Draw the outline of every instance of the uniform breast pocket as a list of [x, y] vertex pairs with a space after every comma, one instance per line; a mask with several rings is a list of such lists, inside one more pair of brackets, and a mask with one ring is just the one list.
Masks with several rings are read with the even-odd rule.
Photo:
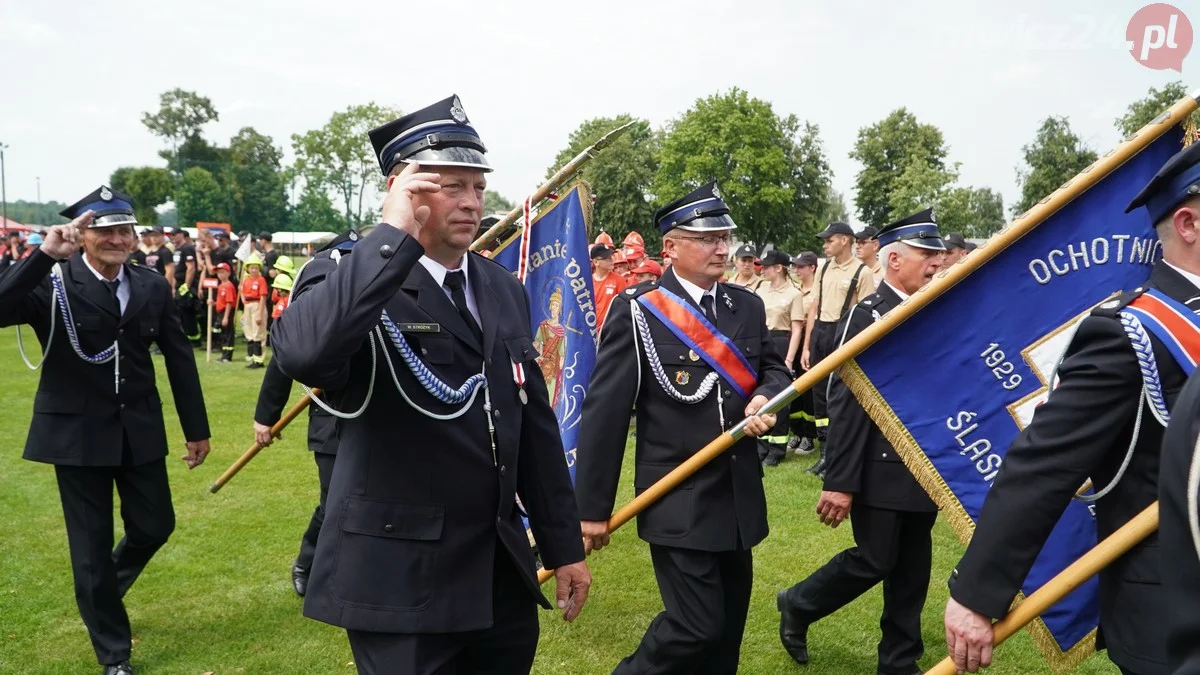
[[538, 358], [540, 354], [534, 346], [530, 338], [523, 336], [516, 336], [514, 337], [502, 338], [510, 358], [515, 363], [524, 363]]
[[100, 314], [92, 313], [83, 313], [85, 314], [74, 313], [73, 317], [75, 321], [76, 329], [82, 332], [95, 332], [100, 331], [103, 325], [103, 319]]
[[450, 364], [453, 360], [454, 347], [449, 334], [422, 334], [415, 336], [407, 333], [404, 337], [425, 362], [437, 364]]
[[689, 395], [696, 392], [704, 378], [712, 371], [698, 353], [685, 345], [676, 343], [654, 345], [650, 348], [655, 349], [662, 366], [664, 374], [670, 383], [682, 394]]
[[431, 602], [434, 592], [434, 577], [438, 549], [444, 524], [445, 507], [437, 504], [410, 504], [351, 497], [347, 501], [340, 522], [340, 536], [333, 582], [333, 594], [346, 603], [395, 610], [420, 610]]
[[139, 324], [139, 332], [143, 341], [148, 343], [158, 339], [160, 332], [160, 326], [158, 321], [154, 319], [142, 319]]

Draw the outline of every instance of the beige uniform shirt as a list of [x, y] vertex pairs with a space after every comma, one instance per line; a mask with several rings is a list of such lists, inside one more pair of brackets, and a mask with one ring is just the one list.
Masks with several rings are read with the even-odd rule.
[[738, 276], [736, 271], [733, 276], [726, 280], [726, 283], [737, 286], [753, 290], [758, 283], [763, 280], [759, 275], [754, 275], [750, 280], [750, 281], [744, 284], [738, 281]]
[[766, 326], [768, 330], [779, 330], [790, 331], [792, 321], [803, 321], [807, 310], [801, 291], [790, 282], [786, 283], [778, 290], [772, 289], [770, 282], [765, 281], [754, 291], [763, 299], [766, 315]]
[[883, 279], [882, 263], [877, 259], [875, 266], [869, 268], [874, 278], [874, 284], [876, 289]]
[[[813, 292], [821, 298], [821, 306], [818, 310], [818, 320], [824, 322], [837, 322], [840, 318], [850, 287], [850, 283], [862, 263], [857, 258], [851, 257], [845, 264], [839, 264], [831, 260], [827, 266], [823, 263], [817, 270]], [[850, 307], [876, 292], [877, 282], [871, 270], [864, 266], [859, 274], [853, 300], [849, 303]]]

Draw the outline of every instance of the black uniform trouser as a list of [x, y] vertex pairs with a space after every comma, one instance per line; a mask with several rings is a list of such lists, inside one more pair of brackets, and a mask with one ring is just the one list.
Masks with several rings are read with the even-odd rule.
[[[130, 658], [131, 630], [122, 599], [156, 551], [167, 541], [176, 524], [164, 458], [136, 466], [100, 467], [55, 466], [66, 526], [77, 604], [100, 664], [113, 664]], [[114, 550], [113, 493], [114, 481], [120, 496], [120, 508], [125, 534]]]
[[231, 312], [230, 318], [228, 327], [222, 325], [224, 312], [216, 312], [214, 309], [212, 328], [214, 335], [214, 346], [220, 349], [222, 357], [227, 357], [231, 359], [233, 354], [236, 334], [236, 312]]
[[[837, 349], [838, 339], [836, 332], [837, 326], [835, 322], [815, 321], [810, 338], [810, 365], [815, 365]], [[823, 442], [827, 439], [828, 423], [828, 403], [827, 399], [829, 382], [828, 378], [817, 383], [812, 389], [814, 418], [816, 429], [817, 438]]]
[[313, 513], [311, 520], [302, 538], [299, 554], [295, 564], [307, 570], [311, 569], [319, 534], [324, 520], [327, 495], [335, 464], [336, 455], [317, 452], [312, 452], [318, 471], [320, 494], [319, 502]]
[[920, 621], [929, 585], [932, 554], [931, 531], [936, 518], [936, 512], [908, 512], [877, 508], [855, 503], [851, 507], [851, 522], [856, 546], [841, 552], [807, 578], [785, 591], [785, 602], [802, 623], [811, 624], [848, 604], [882, 581], [884, 606], [880, 622], [882, 636], [878, 646], [878, 673], [911, 673], [923, 652]]
[[539, 629], [535, 600], [502, 543], [496, 540], [493, 579], [493, 627], [485, 629], [455, 633], [429, 634], [401, 634], [346, 630], [359, 674], [366, 675], [390, 675], [401, 673], [408, 675], [516, 675], [530, 672], [536, 651]]
[[613, 675], [691, 674], [735, 674], [737, 670], [753, 578], [751, 550], [708, 552], [650, 544], [650, 553], [665, 609], [651, 623], [636, 651], [617, 665]]
[[200, 339], [200, 323], [198, 318], [197, 309], [198, 302], [193, 289], [189, 289], [189, 293], [185, 296], [177, 291], [176, 300], [176, 305], [180, 315], [181, 326], [185, 334], [189, 340], [196, 341]]
[[[760, 462], [768, 457], [778, 461], [785, 457], [790, 423], [790, 409], [777, 413], [775, 425], [766, 436], [759, 438], [758, 450]], [[780, 330], [770, 330], [769, 334], [772, 342], [781, 359], [786, 359], [788, 349], [790, 341], [790, 331]]]

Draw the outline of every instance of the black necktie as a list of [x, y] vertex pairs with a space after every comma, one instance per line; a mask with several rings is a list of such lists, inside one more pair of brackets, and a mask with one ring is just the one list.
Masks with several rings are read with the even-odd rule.
[[464, 289], [464, 274], [457, 271], [452, 271], [445, 274], [444, 285], [450, 290], [452, 300], [459, 313], [479, 343], [483, 344], [482, 333], [479, 325], [469, 310]]
[[117, 294], [120, 283], [119, 278], [111, 281], [105, 280], [104, 282], [111, 296], [113, 307], [115, 307], [118, 316], [121, 315], [121, 311], [120, 302]]
[[700, 303], [704, 314], [707, 320], [715, 327], [716, 321], [713, 296], [709, 294], [706, 294], [701, 297]]

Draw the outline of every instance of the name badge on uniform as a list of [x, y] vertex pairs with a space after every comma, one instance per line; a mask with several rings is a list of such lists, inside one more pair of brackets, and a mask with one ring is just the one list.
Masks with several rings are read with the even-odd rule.
[[395, 325], [402, 333], [439, 333], [441, 329], [440, 324], [436, 323], [399, 323]]

